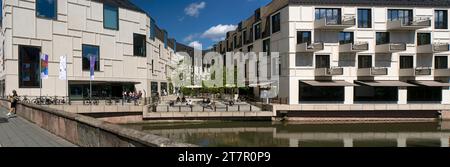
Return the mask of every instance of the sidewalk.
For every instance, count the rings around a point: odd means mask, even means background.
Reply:
[[[75,147],[77,146],[42,129],[36,125],[29,122],[20,117],[16,117],[8,119],[6,116],[7,110],[8,109],[0,107],[0,147]]]

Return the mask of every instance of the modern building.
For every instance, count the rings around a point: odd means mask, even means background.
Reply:
[[[92,82],[92,97],[122,97],[122,91],[142,91],[144,95],[149,96],[154,93],[169,92],[169,84],[168,76],[175,67],[170,63],[176,51],[176,40],[168,38],[168,33],[157,26],[155,21],[144,11],[127,0],[7,0],[2,2],[1,51],[2,58],[0,71],[1,95],[11,94],[12,90],[17,90],[19,95],[36,96],[70,96],[74,99],[80,99],[88,96],[90,81],[90,68],[89,59],[92,55],[96,57],[95,78]],[[39,58],[41,54],[47,54],[49,58],[49,79],[43,79],[40,84]],[[68,81],[59,79],[60,56],[67,56],[67,75]]]
[[[450,37],[448,12],[450,7],[450,1],[422,0],[391,0],[387,1],[355,0],[351,1],[337,0],[273,0],[271,3],[255,11],[253,15],[240,23],[237,29],[228,33],[226,39],[214,45],[214,50],[225,55],[225,52],[279,52],[280,58],[281,74],[279,84],[280,93],[278,98],[286,99],[285,103],[293,105],[310,104],[337,104],[341,106],[359,104],[396,104],[400,105],[429,104],[437,109],[443,104],[450,104],[449,78],[450,74],[449,63],[449,47]],[[262,84],[254,88],[257,97]],[[252,65],[258,69],[259,65]]]

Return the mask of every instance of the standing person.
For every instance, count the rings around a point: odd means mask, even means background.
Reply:
[[[18,96],[16,90],[13,90],[13,95],[9,97],[9,99],[11,103],[10,109],[8,114],[6,115],[9,117],[14,115],[15,113],[16,115],[16,108],[18,100]]]

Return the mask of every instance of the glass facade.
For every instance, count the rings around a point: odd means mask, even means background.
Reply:
[[[146,57],[146,37],[145,35],[137,34],[133,34],[134,41],[133,45],[134,51],[133,55],[135,56]]]
[[[57,19],[57,0],[36,0],[36,16],[38,17],[50,19]]]
[[[95,66],[94,70],[96,71],[100,71],[100,53],[99,48],[98,46],[88,45],[83,44],[82,47],[82,70],[87,71],[91,70],[90,69],[90,58],[91,56],[95,56],[96,57],[95,62]]]
[[[358,9],[358,28],[372,28],[372,16],[371,9]]]
[[[40,66],[40,54],[41,50],[39,47],[25,46],[19,46],[19,88],[40,88],[40,70],[39,72]]]
[[[104,28],[108,29],[117,30],[119,29],[119,20],[118,11],[118,7],[113,6],[105,4],[103,6],[103,13],[104,15],[103,20],[104,24]]]
[[[435,29],[447,29],[448,27],[448,11],[446,10],[436,10],[435,13]]]
[[[311,32],[309,31],[298,31],[297,34],[297,44],[299,44],[306,43],[311,44],[312,42]]]

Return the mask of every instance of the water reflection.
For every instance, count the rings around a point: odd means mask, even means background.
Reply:
[[[167,137],[182,142],[190,143],[206,147],[449,147],[450,133],[450,122],[428,122],[406,123],[356,123],[348,124],[344,123],[336,124],[313,124],[291,123],[255,122],[202,122],[198,123],[159,123],[124,125],[138,130]]]

